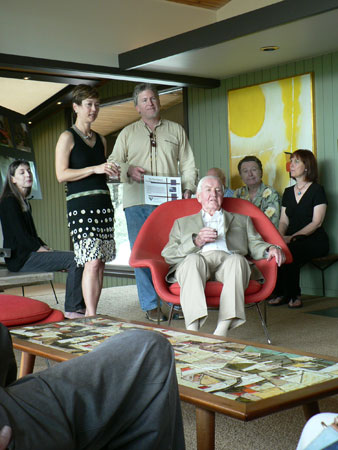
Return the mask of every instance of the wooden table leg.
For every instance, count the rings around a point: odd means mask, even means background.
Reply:
[[[303,409],[304,415],[306,420],[308,420],[314,415],[319,413],[320,411],[319,406],[317,401],[315,401],[303,405]]]
[[[196,411],[197,445],[197,450],[214,450],[215,446],[215,412],[210,411],[202,408],[196,407]]]
[[[20,365],[19,378],[20,378],[28,374],[34,373],[33,372],[35,361],[36,356],[28,353],[26,352],[22,352]]]

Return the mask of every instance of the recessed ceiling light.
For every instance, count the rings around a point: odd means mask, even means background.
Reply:
[[[29,76],[26,76],[22,79],[27,80],[31,79],[30,78]]]
[[[62,103],[62,101],[59,101],[58,100],[57,105],[61,105]]]
[[[266,52],[270,52],[275,51],[279,49],[279,46],[264,46],[260,48],[261,51]]]
[[[32,121],[28,121],[28,124],[31,125],[32,123]]]

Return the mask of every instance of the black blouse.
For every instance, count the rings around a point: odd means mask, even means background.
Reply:
[[[92,166],[99,165],[105,162],[106,160],[103,143],[100,135],[96,133],[96,141],[94,147],[91,147],[83,141],[81,137],[70,127],[67,131],[72,133],[74,140],[74,146],[70,154],[69,163],[69,168],[76,169]],[[106,178],[104,174],[93,174],[85,178],[75,181],[67,182],[67,195],[100,189],[109,191],[106,182]]]
[[[11,258],[5,258],[6,264],[10,271],[19,271],[33,251],[37,251],[42,246],[46,244],[38,237],[31,213],[30,208],[26,211],[23,211],[19,203],[15,197],[11,195],[3,199],[0,204],[0,215],[4,239],[3,244],[4,248],[11,248]]]
[[[286,208],[286,214],[289,220],[289,224],[285,235],[291,235],[303,228],[311,222],[313,218],[314,207],[321,204],[328,204],[324,188],[320,185],[313,182],[303,195],[299,202],[296,201],[294,190],[294,185],[285,189],[282,200],[282,206]],[[316,233],[324,231],[322,227],[316,229]]]

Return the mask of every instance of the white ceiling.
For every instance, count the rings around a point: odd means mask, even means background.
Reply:
[[[327,53],[338,50],[338,9],[333,11],[266,30],[206,48],[201,48],[172,56],[148,63],[138,68],[141,70],[222,79],[235,75]],[[96,35],[97,23],[93,24],[95,32],[90,34],[92,45],[96,47],[96,52],[86,52],[88,64],[95,64],[96,54],[110,42],[114,42],[114,51],[122,52],[127,50],[124,39],[126,35],[143,36],[143,28],[151,27],[153,35],[163,39],[158,20],[152,21],[149,8],[155,8],[158,15],[161,10],[186,19],[186,12],[191,11],[192,21],[184,29],[180,21],[181,30],[191,29],[193,24],[204,21],[206,25],[212,22],[209,11],[203,16],[196,16],[196,10],[202,9],[160,0],[137,0],[123,0],[123,9],[115,9],[119,0],[106,0],[107,6],[112,7],[125,19],[136,18],[130,11],[130,6],[143,5],[146,20],[139,22],[139,29],[134,26],[124,26],[117,39],[101,39],[102,35]],[[17,80],[0,78],[0,105],[20,112],[24,114],[63,88],[65,84]],[[5,46],[7,41],[1,39],[4,28],[0,26],[0,51],[31,56],[49,57],[57,60],[76,61],[67,58],[67,48],[62,43],[44,39],[41,30],[34,26],[33,16],[20,23],[19,31],[22,27],[30,25],[24,38],[18,33],[16,46],[26,41],[28,47],[38,54],[24,52],[24,46],[21,53]],[[0,25],[9,26],[11,22],[4,19],[12,17],[14,5],[8,2],[0,17]],[[221,9],[224,17],[228,10],[230,16],[234,12],[231,8],[247,5],[248,0],[233,0]],[[277,45],[281,48],[276,52],[262,53],[259,48],[266,45]],[[51,47],[46,48],[46,56],[38,46],[37,42],[49,44],[61,55],[54,54]],[[270,3],[276,3],[276,0],[251,0],[258,8]],[[57,24],[59,17],[48,14],[48,22],[50,30]],[[81,54],[88,42],[84,40],[82,44],[76,41],[77,54]],[[43,9],[41,6],[34,17],[41,22]],[[134,40],[134,48],[147,43],[142,40]],[[15,14],[20,16],[25,14],[18,8]],[[76,34],[78,24],[73,22]],[[174,28],[173,33],[180,34]],[[20,0],[13,0],[15,4]],[[166,32],[168,27],[165,22]]]
[[[235,75],[290,62],[338,50],[338,10],[329,12],[256,33],[206,48],[198,49],[182,53],[146,64],[137,68],[143,70],[222,79]],[[261,52],[259,47],[276,45],[281,48],[275,52]]]
[[[0,77],[0,105],[6,108],[17,112],[24,115],[26,114],[67,86],[66,84],[17,79],[11,78],[4,78]]]

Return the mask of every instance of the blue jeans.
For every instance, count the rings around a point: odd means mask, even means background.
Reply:
[[[82,279],[83,267],[78,267],[75,261],[73,252],[69,251],[59,251],[44,252],[32,252],[23,266],[21,267],[20,272],[51,272],[63,270],[67,270],[68,274],[66,283],[65,304],[64,308],[66,312],[74,312],[85,308],[82,292]]]
[[[157,308],[158,304],[158,298],[153,285],[150,269],[146,268],[135,268],[135,275],[139,299],[142,310],[147,311]],[[130,206],[124,210],[126,218],[129,239],[131,250],[141,228],[145,221],[155,209],[157,206],[145,205]]]

